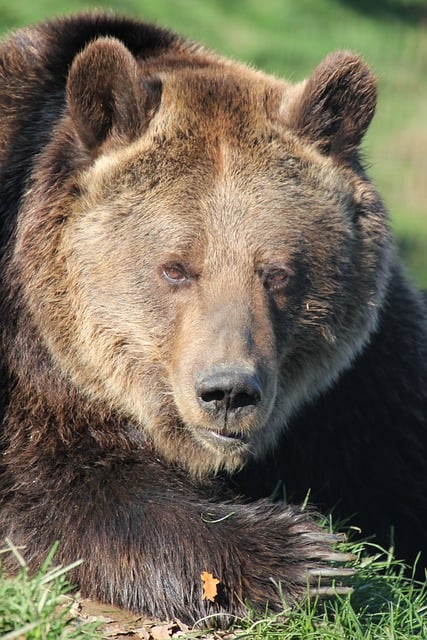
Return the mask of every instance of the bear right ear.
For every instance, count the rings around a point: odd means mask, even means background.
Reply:
[[[156,105],[160,99],[160,92],[153,89],[141,79],[136,59],[120,41],[113,38],[99,38],[91,43],[75,57],[69,73],[67,83],[67,100],[71,116],[81,141],[92,153],[111,137],[123,142],[133,140],[145,130]]]
[[[289,107],[288,125],[300,135],[317,146],[322,153],[346,160],[356,151],[374,115],[376,104],[376,81],[370,69],[359,56],[347,51],[338,51],[329,55],[315,70],[303,86],[302,91]]]

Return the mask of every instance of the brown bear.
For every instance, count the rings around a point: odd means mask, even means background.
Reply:
[[[56,539],[60,541],[58,561],[84,560],[71,578],[85,595],[164,618],[177,617],[192,621],[208,614],[242,615],[248,601],[258,610],[280,608],[284,599],[295,600],[323,575],[333,575],[341,556],[331,550],[332,539],[305,509],[269,500],[276,486],[296,503],[308,495],[315,506],[351,519],[386,545],[392,529],[398,553],[412,559],[427,543],[427,341],[425,304],[400,267],[384,206],[361,163],[359,147],[376,107],[376,82],[363,60],[349,52],[336,52],[324,60],[307,81],[294,85],[230,61],[155,26],[112,16],[87,14],[20,30],[3,42],[0,53],[1,209],[1,413],[0,534],[23,546],[31,568],[39,565]],[[217,595],[203,599],[201,575],[205,570],[219,580]]]

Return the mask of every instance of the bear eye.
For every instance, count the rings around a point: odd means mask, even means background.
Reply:
[[[170,264],[166,264],[162,266],[162,274],[165,280],[173,284],[182,284],[186,282],[191,278],[185,266],[179,263],[172,263]]]
[[[289,280],[289,272],[282,268],[274,268],[272,269],[263,271],[262,276],[264,287],[269,290],[274,291],[282,289],[286,286]]]

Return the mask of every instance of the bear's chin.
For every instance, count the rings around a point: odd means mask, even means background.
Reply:
[[[200,452],[198,459],[199,462],[197,475],[205,476],[214,474],[222,470],[231,473],[241,469],[254,454],[252,440],[249,434],[231,433],[226,434],[211,429],[200,427],[196,427],[191,430],[192,442],[197,445]],[[192,461],[191,468],[194,464],[194,455]]]

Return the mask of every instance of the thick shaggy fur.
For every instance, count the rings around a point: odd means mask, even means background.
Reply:
[[[325,59],[307,81],[294,86],[219,57],[154,26],[106,16],[83,15],[16,32],[0,48],[1,232],[1,413],[0,535],[26,546],[26,558],[35,568],[58,538],[60,561],[85,560],[72,577],[84,594],[161,617],[194,620],[211,613],[242,615],[247,601],[260,610],[281,607],[275,580],[289,600],[300,597],[334,557],[329,540],[307,512],[266,501],[280,482],[291,500],[303,501],[309,489],[314,505],[351,519],[386,545],[393,527],[398,554],[411,558],[426,546],[427,495],[427,340],[425,303],[404,276],[397,260],[384,206],[361,165],[357,149],[376,109],[375,79],[356,55],[340,51]],[[205,569],[221,580],[215,603],[202,599],[200,575]]]

